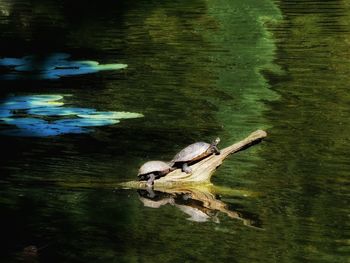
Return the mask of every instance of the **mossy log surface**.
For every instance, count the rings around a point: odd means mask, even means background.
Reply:
[[[154,189],[171,188],[177,188],[182,186],[206,184],[211,184],[210,181],[211,177],[216,170],[229,155],[235,153],[239,151],[247,148],[259,142],[267,136],[266,132],[262,130],[257,130],[244,139],[227,147],[220,150],[222,152],[218,155],[212,155],[191,166],[193,172],[189,174],[181,171],[181,169],[177,169],[171,172],[165,176],[158,179],[154,181]],[[128,181],[130,182],[121,183],[120,186],[126,188],[146,188],[146,181]]]

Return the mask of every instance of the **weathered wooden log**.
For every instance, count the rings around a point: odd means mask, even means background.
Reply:
[[[212,175],[215,171],[217,167],[221,165],[223,161],[231,154],[235,153],[239,151],[247,148],[259,142],[267,136],[266,132],[262,130],[257,130],[244,139],[223,149],[221,149],[221,153],[218,155],[212,155],[191,166],[192,172],[189,174],[181,171],[181,169],[177,169],[171,172],[165,176],[158,179],[154,181],[154,189],[169,188],[176,188],[188,185],[211,184],[210,181]],[[125,188],[146,188],[146,181],[130,181],[128,182],[122,183],[118,186]]]

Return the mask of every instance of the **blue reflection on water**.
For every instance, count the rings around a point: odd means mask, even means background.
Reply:
[[[46,116],[58,116],[77,115],[84,114],[84,116],[90,116],[88,115],[96,112],[96,110],[94,109],[84,108],[80,108],[62,107],[55,106],[51,107],[42,107],[34,108],[27,110],[28,114]]]
[[[1,131],[0,133],[4,135],[16,136],[25,137],[44,137],[57,135],[69,133],[86,133],[92,130],[74,126],[58,125],[41,119],[33,118],[5,118],[7,119],[2,119],[5,123],[11,125],[15,125],[18,129],[9,129]]]
[[[0,109],[7,110],[16,110],[33,109],[39,107],[44,107],[61,106],[65,103],[61,102],[56,102],[64,97],[60,95],[36,95],[34,96],[22,96],[12,97],[8,100],[6,101],[2,104]]]
[[[10,110],[0,109],[0,118],[6,118],[12,116],[12,114]]]
[[[57,125],[60,125],[68,127],[83,127],[102,126],[115,124],[120,122],[119,120],[111,119],[64,119],[62,120],[58,120],[54,122],[53,123]]]
[[[11,97],[0,105],[0,134],[12,136],[31,137],[44,137],[70,133],[85,133],[93,131],[92,127],[104,126],[119,123],[121,119],[136,118],[143,117],[143,114],[128,112],[100,112],[90,108],[67,107],[63,107],[64,103],[62,100],[65,97],[61,95],[34,95],[32,96],[21,96]]]
[[[83,61],[69,61],[68,59],[71,55],[63,53],[54,53],[47,57],[41,58],[34,56],[28,56],[21,58],[4,58],[0,59],[0,67],[4,67],[8,69],[7,73],[0,75],[2,79],[10,80],[27,78],[38,79],[59,79],[60,77],[87,74],[107,70],[117,70],[126,68],[127,64],[99,64],[98,62],[89,60]]]

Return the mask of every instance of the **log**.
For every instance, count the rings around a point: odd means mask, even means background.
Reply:
[[[257,130],[244,139],[232,145],[220,150],[222,152],[218,155],[212,155],[191,166],[192,172],[189,174],[182,172],[181,169],[177,169],[171,172],[165,176],[158,179],[154,181],[154,189],[167,188],[177,188],[182,186],[195,185],[204,185],[206,184],[211,185],[210,181],[211,177],[216,170],[229,155],[237,152],[247,148],[259,142],[267,136],[266,132],[262,130]],[[146,188],[146,181],[130,181],[119,184],[119,186],[123,188]]]

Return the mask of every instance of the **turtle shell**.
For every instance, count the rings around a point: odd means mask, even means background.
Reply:
[[[151,173],[154,172],[161,172],[159,173],[170,171],[171,167],[166,163],[162,161],[149,161],[145,163],[139,168],[138,175],[139,177],[145,174]]]
[[[176,154],[172,161],[172,163],[181,162],[189,162],[198,160],[210,154],[209,153],[208,151],[207,151],[211,145],[205,142],[196,142],[186,147]]]

